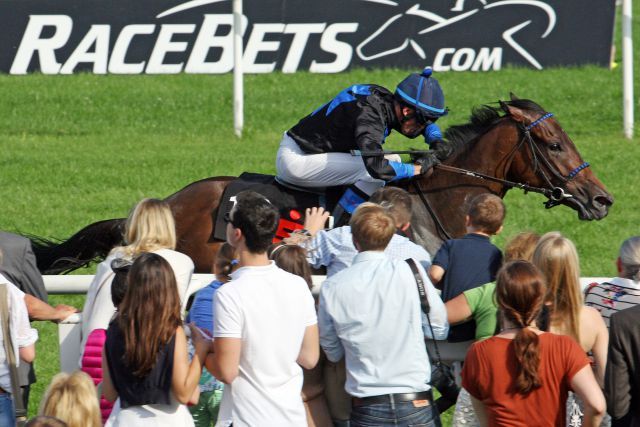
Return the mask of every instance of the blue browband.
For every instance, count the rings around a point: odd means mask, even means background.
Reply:
[[[573,179],[576,176],[583,170],[590,166],[590,162],[584,162],[579,166],[574,169],[565,177],[569,180]],[[553,113],[548,112],[536,120],[525,127],[527,132],[547,119],[553,117]]]
[[[551,117],[553,117],[553,113],[546,113],[546,114],[536,120],[524,128],[528,131],[542,122],[547,119]]]

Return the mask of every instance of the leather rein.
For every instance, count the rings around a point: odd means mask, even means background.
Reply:
[[[560,204],[564,199],[573,198],[572,194],[566,192],[563,187],[553,185],[549,176],[540,166],[541,162],[553,176],[564,184],[568,183],[583,170],[591,165],[586,161],[571,171],[567,176],[563,176],[549,161],[543,154],[541,150],[535,143],[531,134],[531,129],[553,116],[553,113],[546,113],[528,125],[517,125],[523,137],[511,153],[518,152],[525,143],[530,149],[533,159],[534,172],[539,174],[549,187],[536,187],[528,184],[508,180],[465,169],[443,164],[439,164],[433,167],[441,170],[474,178],[498,183],[509,189],[516,188],[523,190],[525,194],[530,192],[542,194],[548,199],[544,204],[545,208],[549,209]],[[413,185],[422,202],[432,217],[442,240],[451,240],[451,236],[446,230],[425,196],[420,186],[419,180],[412,180]]]

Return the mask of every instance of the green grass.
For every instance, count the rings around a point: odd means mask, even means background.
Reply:
[[[71,76],[0,76],[0,142],[2,149],[0,160],[0,229],[64,238],[87,224],[102,219],[125,216],[132,205],[142,197],[165,197],[193,181],[214,175],[236,175],[243,171],[275,172],[274,158],[282,132],[351,82],[373,82],[392,88],[408,71],[394,69],[372,71],[358,70],[336,75],[294,74],[248,75],[245,79],[245,128],[242,140],[234,137],[232,121],[232,75],[114,76],[77,75]],[[592,168],[616,199],[608,217],[600,222],[579,222],[575,212],[565,207],[544,210],[541,196],[511,191],[506,198],[508,212],[504,232],[494,240],[501,247],[507,237],[525,229],[541,232],[560,230],[576,242],[581,258],[583,275],[612,276],[619,245],[625,238],[638,233],[640,202],[637,192],[640,176],[637,160],[640,156],[640,138],[629,141],[622,136],[621,67],[609,70],[593,67],[539,70],[513,69],[484,73],[441,73],[437,76],[446,92],[451,114],[440,122],[444,126],[465,122],[472,106],[508,98],[509,92],[535,100],[558,118]],[[41,322],[37,362],[38,381],[32,394],[31,411],[35,411],[45,386],[59,368],[55,325]],[[82,307],[83,297],[54,296],[51,303],[65,302]],[[413,144],[395,135],[389,139],[391,147],[408,148]],[[636,23],[640,14],[640,2],[634,8]],[[635,79],[635,94],[640,94],[639,79]],[[640,60],[636,54],[635,69],[640,71]],[[640,106],[636,101],[636,117],[640,116]],[[636,119],[636,133],[640,132],[639,123]],[[640,44],[637,30],[635,44]]]

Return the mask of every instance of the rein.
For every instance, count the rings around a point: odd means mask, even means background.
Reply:
[[[553,116],[553,112],[545,114],[526,126],[519,125],[523,137],[516,147],[514,153],[526,142],[531,150],[534,163],[534,172],[539,172],[548,187],[536,187],[523,183],[508,180],[465,169],[443,164],[436,164],[434,168],[478,179],[499,183],[508,188],[517,188],[523,190],[525,194],[530,192],[542,194],[548,199],[544,204],[545,208],[549,209],[560,204],[564,199],[573,198],[572,194],[566,193],[563,187],[553,185],[550,178],[539,165],[541,161],[550,173],[564,184],[568,183],[573,179],[583,170],[591,165],[586,161],[564,176],[553,166],[536,145],[531,134],[532,129]],[[431,215],[439,233],[447,239],[451,239],[450,235],[446,230],[425,196],[418,182],[414,179],[413,184],[421,200]]]

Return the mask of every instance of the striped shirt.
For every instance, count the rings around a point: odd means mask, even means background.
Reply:
[[[354,257],[358,254],[353,242],[350,226],[344,226],[326,230],[320,230],[311,241],[304,245],[308,252],[307,260],[314,268],[327,267],[327,277],[331,277],[342,270],[352,265]],[[422,265],[427,272],[431,265],[431,257],[427,251],[407,238],[395,233],[383,253],[394,259],[404,260],[411,257]]]
[[[610,316],[617,312],[634,306],[640,303],[640,282],[636,282],[632,280],[618,277],[616,277],[607,282],[591,284],[587,288],[585,298],[585,305],[596,308],[601,314],[608,328]]]

